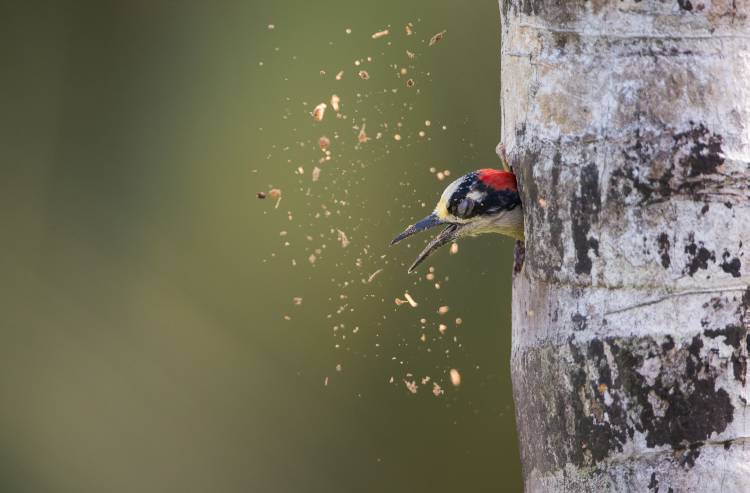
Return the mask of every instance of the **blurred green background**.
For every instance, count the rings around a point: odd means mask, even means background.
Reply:
[[[473,168],[498,165],[499,17],[496,1],[385,1],[141,2],[5,2],[0,9],[2,176],[0,183],[0,300],[0,490],[4,492],[407,492],[518,491],[521,485],[509,373],[512,241],[495,235],[462,241],[457,256],[440,250],[413,276],[405,272],[428,236],[389,249],[388,241],[409,223],[427,214],[448,182]],[[314,122],[309,112],[336,93],[342,98],[339,115],[330,106],[322,122]],[[318,138],[329,137],[330,160],[322,162]],[[454,388],[447,374],[452,367],[461,372],[462,384]],[[394,304],[407,290],[419,304]],[[429,37],[445,29],[445,39],[428,48]],[[255,195],[281,189],[281,202]],[[356,138],[363,122],[370,140],[360,144]],[[390,35],[372,40],[371,33],[387,28]],[[441,182],[435,172],[448,169],[452,176]],[[368,70],[369,80],[357,78],[357,70]]]

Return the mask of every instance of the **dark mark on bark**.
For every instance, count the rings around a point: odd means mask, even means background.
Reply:
[[[663,268],[668,269],[671,263],[671,260],[669,255],[670,243],[668,235],[665,233],[661,233],[657,238],[658,250],[661,260],[661,264]]]
[[[650,479],[649,486],[648,484],[648,489],[654,489],[656,488],[657,493],[658,491],[658,486],[659,482],[656,478],[656,472],[653,472]]]
[[[692,11],[693,7],[691,1],[689,0],[677,0],[678,6],[679,4],[680,9],[687,11]]]
[[[722,148],[723,138],[719,135],[715,134],[711,134],[703,124],[700,124],[687,131],[674,135],[675,148],[682,148],[690,146],[688,154],[680,160],[680,163],[689,170],[689,177],[695,177],[699,175],[709,174],[713,174],[717,172],[717,168],[724,163],[724,156]]]
[[[507,18],[511,11],[515,14],[522,13],[528,16],[537,16],[543,19],[554,20],[561,22],[568,22],[572,21],[585,12],[584,8],[587,2],[583,0],[567,0],[563,1],[557,0],[503,0],[502,7],[503,16]]]
[[[704,333],[707,337],[715,338],[723,335],[725,344],[729,345],[736,349],[740,348],[740,346],[743,340],[747,335],[747,329],[739,325],[728,325],[723,329],[709,330],[705,330]]]
[[[691,277],[700,269],[706,270],[708,267],[708,261],[716,262],[715,254],[704,247],[704,243],[699,241],[696,245],[694,234],[690,233],[688,237],[688,242],[684,248],[684,252],[688,255],[689,260],[685,267],[683,273],[688,273]]]
[[[731,346],[733,350],[730,360],[735,380],[739,381],[744,386],[746,383],[748,351],[748,330],[743,324],[730,324],[721,329],[709,329],[704,331],[705,335],[711,338],[723,337],[725,344]],[[743,314],[740,311],[740,322],[742,323]]]
[[[722,136],[710,132],[705,125],[690,123],[690,129],[678,132],[674,129],[667,129],[657,134],[651,133],[643,134],[640,129],[634,131],[630,144],[624,148],[625,165],[612,173],[610,188],[614,196],[628,197],[634,191],[638,192],[641,203],[652,203],[664,201],[675,194],[686,195],[697,200],[716,200],[716,192],[711,189],[712,183],[698,177],[718,173],[720,166],[724,163],[723,140]],[[663,152],[671,148],[671,152]],[[704,214],[708,209],[704,206]]]
[[[523,240],[516,240],[515,244],[513,274],[516,275],[520,273],[523,267],[525,258],[525,246]]]
[[[675,344],[673,339],[670,335],[666,335],[665,337],[665,341],[661,344],[662,352],[663,353],[665,353],[671,350],[675,347]]]
[[[734,378],[739,381],[744,387],[746,383],[747,367],[747,356],[739,354],[737,354],[734,352],[731,358],[733,373]]]
[[[570,318],[574,325],[574,330],[579,331],[584,330],[588,328],[587,317],[579,313],[576,313]]]
[[[556,250],[561,263],[564,258],[564,253],[562,237],[563,227],[563,222],[560,216],[560,208],[556,203],[551,205],[546,210],[547,216],[547,220],[549,224],[550,238],[553,246]],[[558,150],[553,159],[553,165],[551,173],[551,184],[552,190],[558,190],[560,179],[560,175],[562,167],[560,153]]]
[[[720,265],[723,271],[730,274],[734,277],[740,277],[741,261],[737,256],[730,260],[728,259],[731,255],[726,249],[722,255],[722,262]]]
[[[695,464],[695,460],[699,457],[700,453],[700,447],[702,447],[704,443],[702,442],[697,442],[689,445],[687,449],[683,453],[680,459],[680,464],[687,469],[692,468]]]
[[[572,234],[576,256],[575,273],[580,274],[591,274],[592,262],[588,252],[593,249],[598,256],[598,240],[594,238],[589,238],[592,222],[598,222],[598,214],[601,203],[601,194],[599,186],[599,177],[597,165],[592,163],[581,168],[579,183],[579,192],[572,197],[570,206]]]
[[[719,386],[718,377],[724,371],[710,348],[704,348],[702,336],[697,334],[692,340],[678,345],[669,337],[602,338],[580,343],[572,337],[566,345],[572,366],[560,366],[559,352],[566,349],[552,346],[526,353],[520,360],[531,380],[525,383],[526,391],[514,391],[520,412],[543,419],[519,420],[522,454],[526,457],[533,457],[533,463],[543,472],[561,469],[567,462],[579,466],[592,466],[624,450],[625,444],[632,440],[636,432],[642,433],[649,448],[667,445],[673,450],[675,461],[687,468],[693,467],[698,460],[703,442],[715,434],[721,434],[734,419],[734,409],[728,392]],[[725,328],[722,334],[731,346],[738,337],[734,328]],[[546,440],[539,441],[522,439],[531,436],[544,436]],[[740,347],[746,351],[744,338]]]

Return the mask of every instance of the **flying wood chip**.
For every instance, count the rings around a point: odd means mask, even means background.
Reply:
[[[428,44],[430,46],[432,46],[441,41],[444,37],[447,31],[445,30],[444,30],[432,36]]]

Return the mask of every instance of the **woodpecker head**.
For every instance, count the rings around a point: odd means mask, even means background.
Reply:
[[[391,241],[391,246],[416,233],[438,225],[447,225],[423,250],[409,269],[410,273],[432,253],[439,247],[464,236],[470,236],[491,232],[503,234],[519,239],[523,239],[523,217],[515,176],[512,172],[493,169],[481,169],[467,174],[457,179],[446,188],[433,212],[423,219],[408,228]]]

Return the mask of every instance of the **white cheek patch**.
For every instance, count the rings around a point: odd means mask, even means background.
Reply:
[[[474,190],[467,194],[467,197],[478,203],[482,202],[486,194],[478,190]]]

